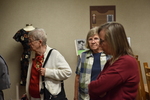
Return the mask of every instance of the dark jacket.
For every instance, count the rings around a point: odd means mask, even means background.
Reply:
[[[0,90],[4,90],[5,89],[10,88],[10,79],[9,74],[8,67],[5,61],[2,57],[1,55],[0,58]]]

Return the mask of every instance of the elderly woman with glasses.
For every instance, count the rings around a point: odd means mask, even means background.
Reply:
[[[99,41],[100,43],[100,39],[97,32],[98,28],[99,27],[95,27],[91,29],[88,33],[86,39],[86,46],[89,50],[86,51],[81,54],[79,60],[76,71],[75,84],[74,100],[90,100],[88,92],[88,84],[92,81],[96,79],[98,75],[103,69],[104,65],[106,62],[108,58],[104,53],[101,47]]]
[[[31,56],[27,75],[26,92],[28,100],[45,100],[42,93],[41,95],[40,93],[41,89],[43,86],[41,77],[44,76],[45,78],[44,83],[45,81],[45,86],[48,91],[50,94],[49,98],[51,98],[51,100],[58,100],[61,98],[61,100],[67,100],[64,89],[62,85],[62,81],[70,77],[72,72],[70,67],[63,56],[57,50],[53,49],[43,69],[43,64],[45,63],[47,56],[49,52],[52,48],[47,45],[47,36],[44,30],[45,29],[40,29],[36,28],[36,29],[30,32],[29,33],[29,44],[33,52]],[[57,99],[58,97],[59,99]]]
[[[138,65],[131,48],[127,40],[126,34],[123,26],[119,23],[112,22],[114,23],[107,23],[99,27],[98,31],[100,38],[100,43],[103,50],[106,54],[111,55],[112,55],[112,59],[108,60],[104,67],[103,71],[101,72],[96,80],[91,82],[89,85],[89,92],[91,100],[135,100],[136,98],[138,87],[139,80],[139,76]]]

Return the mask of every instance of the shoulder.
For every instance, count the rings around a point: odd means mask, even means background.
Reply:
[[[82,52],[80,56],[82,58],[88,57],[86,58],[93,56],[92,53],[92,51],[91,50],[87,50],[83,52]]]
[[[57,49],[53,48],[52,49],[50,46],[49,51],[52,50],[51,53],[52,58],[56,58],[59,59],[64,58],[64,57]]]
[[[125,56],[121,56],[118,60],[120,60],[124,62],[136,62],[136,60],[133,56],[127,55],[123,55]]]
[[[59,56],[57,55],[62,55],[57,49],[53,49],[52,52],[53,54]]]
[[[81,55],[87,55],[85,54],[90,55],[92,54],[92,51],[91,50],[87,50],[83,52],[82,51]]]
[[[0,58],[0,67],[4,67],[7,66],[7,65],[3,57],[1,55]]]
[[[57,49],[53,48],[52,48],[47,45],[47,47],[45,53],[48,54],[51,50],[51,54],[58,54],[59,52]]]
[[[115,63],[115,65],[119,66],[117,67],[122,66],[119,68],[124,69],[136,69],[137,67],[137,62],[135,58],[129,55],[123,55],[125,56],[121,56]]]
[[[25,31],[26,30],[21,29],[17,31],[16,34],[20,34],[20,35],[25,33],[29,33]]]
[[[4,63],[5,62],[3,57],[0,55],[0,63]]]

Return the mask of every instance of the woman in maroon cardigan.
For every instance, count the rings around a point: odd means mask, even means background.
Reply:
[[[104,69],[100,74],[97,79],[98,80],[92,81],[89,85],[89,93],[91,100],[135,100],[137,93],[139,80],[139,76],[138,65],[131,48],[127,40],[126,34],[124,29],[122,25],[118,23],[106,23],[100,27],[98,31],[100,38],[100,43],[103,50],[106,54],[111,55],[112,55],[112,59],[107,62]]]

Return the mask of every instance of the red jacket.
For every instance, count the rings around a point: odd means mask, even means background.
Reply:
[[[100,74],[97,79],[98,80],[92,81],[89,85],[89,93],[91,100],[135,100],[137,93],[138,86],[139,80],[139,74],[138,65],[136,59],[128,55],[124,55],[126,56],[122,56],[111,65],[109,65],[109,60],[106,64],[104,69]],[[104,94],[106,93],[106,95],[102,97],[100,96]]]

